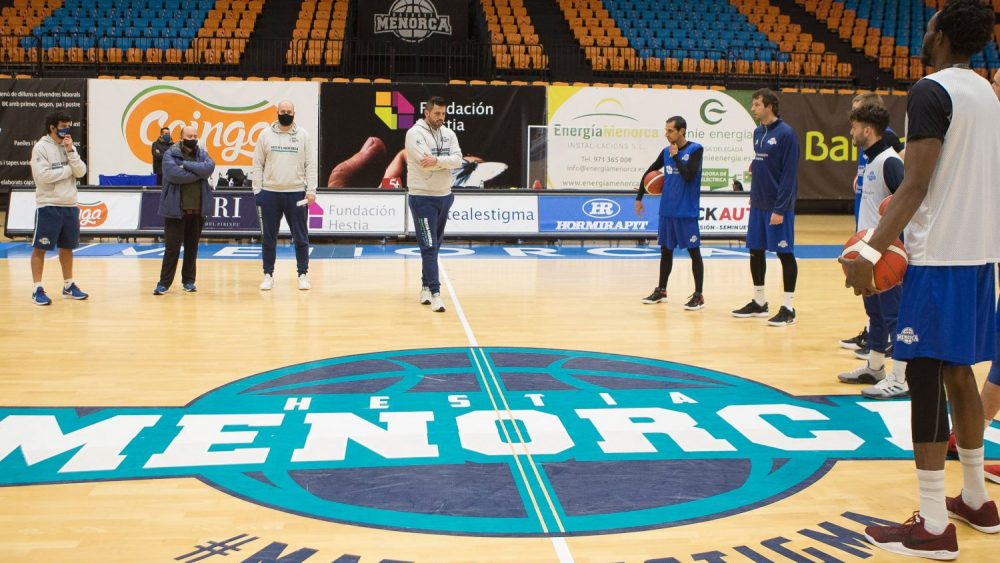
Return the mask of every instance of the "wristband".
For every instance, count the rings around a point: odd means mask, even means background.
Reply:
[[[864,242],[858,252],[860,257],[868,261],[873,265],[878,263],[882,256],[882,254]]]

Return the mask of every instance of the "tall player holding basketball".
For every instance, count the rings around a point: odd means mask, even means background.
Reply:
[[[873,294],[872,265],[905,227],[906,248],[911,258],[902,291],[894,358],[908,360],[906,374],[911,396],[911,428],[920,496],[919,511],[903,524],[867,527],[866,536],[872,544],[896,553],[938,559],[955,559],[959,553],[954,525],[947,522],[949,515],[985,533],[1000,532],[1000,516],[984,485],[983,411],[971,365],[994,358],[996,343],[994,262],[1000,261],[1000,232],[994,222],[1000,211],[996,182],[1000,175],[1000,107],[987,82],[969,68],[970,57],[984,48],[992,32],[994,12],[980,0],[950,0],[928,23],[921,57],[937,70],[914,85],[908,97],[907,155],[904,179],[860,259],[844,260],[848,286],[865,297]],[[946,500],[944,468],[948,434],[948,404],[954,424],[963,476],[962,494]]]
[[[643,299],[643,303],[652,304],[667,300],[666,285],[672,269],[674,248],[686,248],[691,258],[695,290],[683,308],[693,311],[704,307],[703,289],[704,267],[700,249],[700,232],[698,222],[700,211],[700,197],[703,155],[704,151],[702,145],[686,140],[686,120],[678,115],[666,120],[665,135],[669,144],[660,154],[644,175],[660,169],[664,170],[662,194],[659,209],[658,242],[661,248],[661,254],[658,285],[649,296]],[[647,190],[641,183],[634,207],[640,217],[644,209],[642,199]]]

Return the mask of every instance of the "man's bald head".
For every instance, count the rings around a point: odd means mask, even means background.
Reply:
[[[277,105],[277,109],[279,114],[283,113],[294,114],[295,109],[294,105],[291,101],[287,100],[281,100]]]
[[[197,128],[189,125],[182,128],[181,135],[182,139],[191,139],[198,140]]]

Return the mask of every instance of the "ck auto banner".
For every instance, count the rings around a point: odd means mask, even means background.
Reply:
[[[781,117],[794,129],[799,139],[801,150],[801,158],[798,175],[798,199],[853,199],[852,182],[857,173],[857,160],[859,148],[853,145],[851,140],[849,116],[854,95],[780,93],[779,104]],[[884,96],[883,101],[891,115],[890,126],[901,139],[904,135],[906,100],[905,96]]]
[[[405,134],[423,115],[423,104],[430,96],[441,96],[446,100],[447,126],[455,132],[465,159],[464,165],[453,172],[453,187],[490,188],[521,187],[525,174],[528,126],[545,123],[545,88],[533,86],[479,86],[412,84],[340,84],[324,83],[321,90],[323,147],[320,162],[320,184],[332,187],[404,187],[406,179]]]
[[[15,187],[33,187],[30,165],[31,152],[35,144],[45,133],[45,118],[50,112],[63,111],[72,118],[71,136],[87,162],[86,137],[84,130],[84,105],[86,101],[86,79],[0,79],[0,191]]]
[[[733,178],[739,179],[749,190],[749,185],[744,180],[753,156],[752,133],[756,125],[746,108],[750,92],[736,91],[726,92],[710,91],[553,86],[548,88],[548,126],[543,135],[533,135],[532,157],[534,174],[537,160],[544,160],[547,179],[545,187],[555,189],[605,190],[616,189],[637,189],[643,174],[666,146],[665,121],[678,115],[687,121],[687,139],[705,146],[702,185],[704,190],[730,190]]]
[[[151,144],[156,140],[162,127],[168,127],[175,142],[180,138],[182,127],[191,125],[197,128],[199,139],[216,163],[216,175],[224,175],[232,167],[250,173],[255,145],[260,133],[275,121],[277,116],[276,105],[283,100],[289,100],[296,106],[295,122],[310,134],[317,150],[319,145],[318,112],[319,84],[309,82],[153,81],[127,81],[94,79],[88,82],[91,99],[100,101],[89,105],[89,123],[99,125],[90,129],[90,145],[97,147],[88,163],[90,184],[97,184],[99,175],[134,174],[150,174],[152,170]]]

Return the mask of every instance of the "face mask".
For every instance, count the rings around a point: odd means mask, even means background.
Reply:
[[[283,126],[288,126],[292,124],[294,120],[294,114],[279,114],[278,119],[279,123]]]
[[[68,128],[57,129],[56,133],[59,138],[63,138],[64,137],[70,133],[71,129],[71,128],[66,127]]]
[[[198,145],[198,139],[185,139],[182,141],[184,146],[190,150],[195,150]]]
[[[171,142],[171,136],[168,134],[164,134],[161,138],[162,141],[167,143]]]

